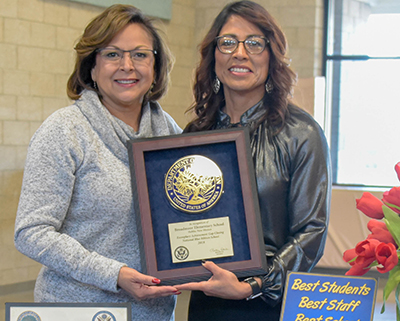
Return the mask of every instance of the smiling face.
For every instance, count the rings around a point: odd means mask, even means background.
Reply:
[[[254,98],[261,100],[265,92],[265,84],[267,79],[269,67],[269,55],[268,46],[261,54],[249,54],[245,49],[243,43],[239,43],[238,47],[232,54],[223,54],[216,47],[215,52],[215,72],[223,85],[225,98],[237,93],[244,95],[249,95]],[[252,35],[265,36],[258,27],[241,17],[233,14],[227,21],[220,31],[219,36],[226,35],[235,36],[240,42]]]
[[[145,95],[150,88],[154,80],[154,56],[149,52],[151,58],[147,64],[133,62],[130,58],[130,54],[125,52],[122,59],[116,62],[105,59],[98,53],[96,57],[96,63],[91,73],[93,81],[96,82],[100,93],[102,97],[102,101],[105,106],[113,115],[115,110],[119,112],[127,108],[132,110],[136,109],[140,110]],[[106,47],[117,48],[124,50],[143,49],[153,49],[153,39],[141,24],[133,23],[128,25],[118,33]]]

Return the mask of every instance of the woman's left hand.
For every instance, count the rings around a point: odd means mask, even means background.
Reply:
[[[179,295],[180,293],[176,287],[168,286],[155,286],[160,283],[160,280],[151,276],[143,274],[134,269],[130,268],[124,265],[120,270],[117,284],[128,293],[137,300],[142,300],[160,297],[175,295]]]
[[[202,265],[213,274],[209,280],[200,282],[194,282],[173,286],[180,290],[195,290],[202,291],[208,296],[212,296],[221,298],[225,299],[240,300],[246,298],[252,294],[252,289],[250,285],[246,282],[240,282],[235,275],[231,272],[227,270],[221,268],[212,262],[211,261],[207,261]]]

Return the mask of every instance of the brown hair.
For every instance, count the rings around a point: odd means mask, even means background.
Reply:
[[[268,111],[265,116],[256,123],[253,130],[262,122],[266,119],[269,119],[268,125],[276,125],[278,129],[283,128],[287,112],[288,99],[296,79],[296,75],[289,67],[289,59],[285,56],[287,48],[287,42],[284,34],[274,19],[265,8],[258,4],[251,1],[240,1],[227,4],[215,19],[210,29],[200,45],[201,60],[196,70],[194,89],[195,102],[188,110],[188,112],[194,110],[197,117],[186,126],[185,131],[195,131],[211,129],[214,126],[217,112],[224,100],[223,89],[216,94],[212,90],[214,80],[216,76],[215,71],[215,53],[216,43],[215,38],[219,35],[220,31],[227,21],[233,14],[241,17],[258,27],[269,41],[268,50],[270,51],[269,74],[268,76],[273,86],[273,93],[264,95],[264,106],[268,106]]]
[[[166,93],[169,81],[169,73],[172,68],[173,60],[170,51],[159,34],[159,30],[154,27],[152,20],[143,14],[140,10],[133,6],[117,4],[111,6],[104,11],[90,22],[85,29],[75,48],[77,55],[74,69],[67,83],[67,95],[74,100],[78,99],[84,89],[93,90],[100,96],[98,89],[95,86],[91,76],[91,70],[95,66],[96,50],[104,47],[111,42],[115,35],[130,23],[140,23],[153,39],[153,50],[156,50],[154,67],[155,75],[154,85],[151,91],[147,93],[144,102],[151,100],[158,100]]]

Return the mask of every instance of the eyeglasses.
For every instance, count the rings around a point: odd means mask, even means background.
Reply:
[[[150,65],[153,55],[157,54],[157,50],[147,49],[142,49],[124,50],[114,47],[107,47],[105,48],[97,49],[96,52],[99,52],[102,59],[107,62],[114,63],[120,63],[125,53],[129,53],[132,63],[135,63],[143,65]]]
[[[220,52],[224,54],[230,54],[234,52],[238,47],[239,43],[243,43],[245,49],[248,53],[253,54],[259,54],[263,52],[266,46],[270,42],[267,38],[260,36],[250,36],[243,41],[240,41],[232,36],[224,36],[215,37],[217,46]]]

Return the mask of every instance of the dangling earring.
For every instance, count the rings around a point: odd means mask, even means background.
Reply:
[[[95,90],[98,90],[97,84],[94,80],[93,82],[93,86]]]
[[[153,92],[152,91],[156,83],[157,82],[153,81],[147,93],[148,96],[152,94]]]
[[[150,87],[149,91],[147,92],[150,94],[152,94],[152,91],[154,87],[155,83],[156,82],[153,82]]]
[[[220,81],[217,76],[216,77],[213,83],[213,90],[216,95],[219,92],[220,88]]]
[[[274,87],[272,83],[271,78],[268,78],[267,83],[266,81],[265,87],[267,94],[271,94],[273,90]]]
[[[156,83],[155,82],[154,80],[146,94],[145,95],[145,100],[146,102],[149,101],[149,97],[152,95],[153,91],[152,91]]]

